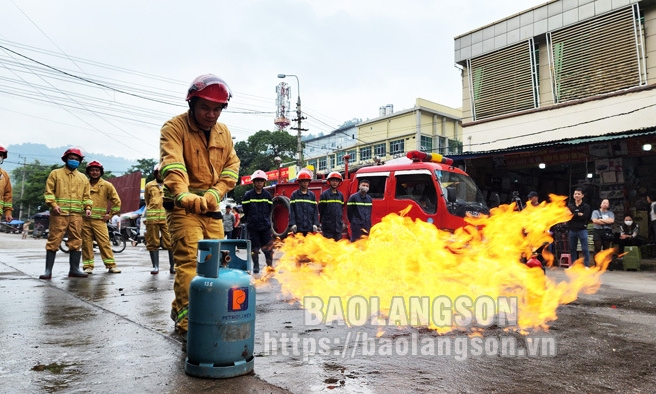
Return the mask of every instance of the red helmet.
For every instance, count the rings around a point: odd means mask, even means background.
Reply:
[[[98,161],[91,161],[87,166],[85,171],[88,176],[90,168],[95,167],[99,168],[101,173],[101,176],[104,175],[104,168],[102,164]]]
[[[266,182],[268,178],[266,173],[264,171],[260,170],[256,170],[252,175],[251,177],[251,181],[253,181],[256,179],[262,179]]]
[[[3,146],[0,145],[0,155],[1,155],[6,159],[8,155],[8,153],[7,149]]]
[[[84,155],[82,153],[81,149],[78,147],[72,147],[68,149],[67,149],[61,158],[63,160],[62,161],[66,162],[66,157],[70,154],[74,154],[80,157],[80,161],[84,159]]]
[[[194,97],[199,97],[214,102],[226,104],[226,106],[232,95],[231,90],[225,81],[218,77],[212,74],[206,74],[198,77],[194,80],[188,90],[188,94],[186,100],[189,101]]]
[[[328,181],[332,179],[336,179],[340,181],[340,183],[343,179],[340,173],[335,171],[334,171],[330,173],[329,172],[327,179]]]
[[[297,181],[304,180],[311,180],[312,178],[312,176],[310,172],[306,170],[301,170],[298,175],[297,177]]]

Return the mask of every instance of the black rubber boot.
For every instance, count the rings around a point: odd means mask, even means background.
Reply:
[[[159,252],[160,251],[157,250],[153,251],[149,251],[151,261],[153,266],[153,270],[149,273],[154,274],[158,274],[159,272]]]
[[[76,251],[70,250],[69,262],[70,268],[68,276],[71,277],[75,277],[84,278],[88,277],[88,274],[81,271],[79,268],[81,256],[81,251]]]
[[[175,274],[175,262],[173,256],[173,251],[170,251],[169,249],[168,253],[170,266],[169,272],[172,274]]]
[[[56,253],[55,251],[47,251],[46,258],[46,267],[45,272],[44,274],[39,276],[39,279],[51,279],[52,275],[52,271],[54,264]]]
[[[255,273],[259,273],[259,250],[255,251],[253,251],[251,252],[252,262],[252,272]]]

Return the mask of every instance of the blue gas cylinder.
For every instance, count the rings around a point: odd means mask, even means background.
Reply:
[[[222,240],[201,240],[198,244],[197,276],[191,280],[189,292],[187,345],[187,358],[185,364],[185,372],[190,375],[207,378],[227,378],[241,375],[251,372],[254,367],[255,304],[256,294],[251,276],[245,270],[220,267],[221,247]],[[226,256],[227,251],[224,251],[224,262],[231,261]],[[250,241],[240,241],[248,243],[247,251],[250,251]],[[250,264],[250,252],[247,258]]]

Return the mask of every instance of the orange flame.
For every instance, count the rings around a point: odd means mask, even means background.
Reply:
[[[543,274],[541,269],[528,267],[519,261],[522,256],[530,257],[534,250],[546,242],[554,242],[548,230],[556,224],[567,221],[572,217],[563,196],[551,195],[551,202],[517,211],[513,203],[492,209],[490,215],[467,219],[468,224],[452,233],[438,230],[434,225],[403,216],[409,208],[400,215],[390,214],[372,228],[368,238],[351,243],[347,240],[333,241],[318,234],[289,236],[281,245],[282,256],[279,261],[275,277],[281,284],[284,294],[294,296],[303,307],[307,307],[304,298],[309,296],[318,297],[323,301],[322,313],[327,313],[330,300],[338,297],[342,310],[347,311],[350,297],[378,298],[380,309],[368,311],[388,317],[394,299],[402,298],[406,312],[413,309],[411,297],[428,297],[431,301],[443,296],[452,301],[464,295],[473,301],[485,296],[497,301],[500,297],[517,297],[516,324],[511,329],[524,333],[528,330],[548,329],[548,323],[557,319],[556,311],[558,306],[574,301],[580,292],[594,293],[600,285],[600,277],[610,263],[612,250],[598,253],[596,267],[585,269],[580,260],[566,272],[567,280],[557,282]],[[394,320],[390,325],[407,325],[425,326],[442,334],[464,327],[454,323],[447,326],[439,325],[421,309],[418,320],[410,324],[402,318]],[[543,255],[551,267],[554,256],[545,251]],[[469,327],[466,331],[475,332],[481,328]],[[492,313],[499,314],[501,309],[495,309]],[[458,311],[450,310],[453,317]],[[310,259],[309,263],[298,263]]]

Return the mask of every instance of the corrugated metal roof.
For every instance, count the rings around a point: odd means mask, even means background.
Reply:
[[[503,149],[486,151],[470,152],[464,153],[460,155],[450,155],[449,157],[455,160],[461,160],[470,159],[487,156],[500,155],[506,153],[512,153],[529,151],[542,149],[546,147],[559,146],[565,146],[583,144],[620,139],[649,136],[650,135],[656,135],[656,127],[651,127],[638,130],[634,130],[617,133],[612,133],[601,135],[549,141],[532,144]]]

